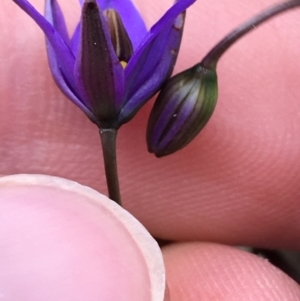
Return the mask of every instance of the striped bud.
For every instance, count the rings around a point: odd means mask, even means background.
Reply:
[[[126,66],[133,53],[133,49],[131,41],[126,30],[124,26],[121,18],[117,11],[113,9],[108,9],[103,12],[103,13],[106,19],[113,46],[117,56],[122,64]]]
[[[181,149],[191,142],[204,127],[210,118],[214,110],[218,96],[217,77],[216,71],[203,68],[199,63],[193,67],[176,75],[170,79],[161,91],[155,103],[150,115],[147,131],[147,142],[149,152],[153,153],[158,157],[160,157],[171,154]]]

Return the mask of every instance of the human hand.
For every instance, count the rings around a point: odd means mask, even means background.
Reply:
[[[118,153],[119,171],[124,207],[140,220],[154,236],[177,241],[199,241],[195,243],[171,245],[164,250],[172,301],[212,298],[219,300],[251,300],[255,295],[255,300],[282,299],[298,300],[300,294],[299,289],[293,282],[272,268],[268,263],[241,251],[220,245],[207,244],[202,241],[233,245],[248,245],[279,248],[299,249],[299,152],[299,92],[297,79],[300,65],[297,44],[300,34],[297,30],[299,9],[271,21],[236,44],[221,61],[218,68],[220,95],[216,110],[208,125],[192,144],[183,150],[169,157],[158,160],[146,152],[145,141],[145,127],[150,105],[146,106],[133,121],[122,127],[118,138]],[[43,35],[35,23],[10,1],[6,0],[0,4],[1,41],[0,62],[1,127],[1,174],[8,174],[24,172],[50,174],[72,179],[104,192],[105,183],[98,132],[78,109],[62,96],[53,82],[47,65]],[[260,1],[256,0],[246,4],[234,0],[214,1],[203,0],[197,2],[188,12],[182,48],[175,72],[185,69],[200,60],[212,46],[230,30],[257,12],[276,2],[269,0]],[[153,1],[145,5],[141,0],[136,2],[149,25],[153,23],[170,3],[166,1]],[[76,9],[65,3],[71,22],[70,27],[74,27],[77,18]],[[42,10],[42,0],[31,1]],[[266,294],[272,290],[274,296]]]

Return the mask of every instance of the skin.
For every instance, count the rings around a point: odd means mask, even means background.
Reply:
[[[140,111],[135,119],[121,128],[118,139],[118,157],[120,178],[124,207],[140,220],[154,236],[179,242],[163,248],[167,271],[168,283],[172,300],[300,300],[300,287],[288,277],[265,261],[252,255],[225,245],[248,245],[273,248],[300,249],[299,188],[300,150],[299,121],[300,103],[299,74],[300,66],[299,53],[300,27],[299,10],[295,10],[272,21],[240,41],[225,54],[218,66],[219,84],[219,101],[215,112],[208,125],[196,139],[185,149],[169,157],[158,159],[146,152],[145,137],[146,122],[152,102]],[[0,121],[1,153],[0,173],[4,175],[18,173],[39,173],[59,176],[74,180],[106,193],[100,144],[97,129],[56,87],[48,69],[43,35],[38,27],[10,0],[2,0],[0,4]],[[236,0],[199,0],[188,12],[183,42],[175,72],[180,71],[198,62],[217,41],[233,28],[254,14],[276,2],[272,0],[253,0],[246,3]],[[153,0],[145,5],[142,0],[137,0],[137,4],[148,25],[152,24],[172,2]],[[69,7],[65,2],[63,8],[67,13],[70,30],[74,29],[78,15],[78,7]],[[43,0],[31,0],[33,4],[42,11]]]

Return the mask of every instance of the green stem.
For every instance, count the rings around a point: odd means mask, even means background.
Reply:
[[[238,27],[231,32],[216,45],[204,58],[200,63],[204,68],[211,69],[215,69],[218,61],[225,51],[231,46],[239,39],[246,34],[269,19],[277,15],[286,11],[294,8],[300,5],[300,0],[292,0],[286,2],[275,5],[265,10],[259,14],[253,17],[248,21]]]
[[[116,150],[116,143],[117,129],[100,129],[99,131],[102,145],[103,155],[107,185],[109,194],[109,198],[121,205],[121,200],[118,175],[117,169]]]

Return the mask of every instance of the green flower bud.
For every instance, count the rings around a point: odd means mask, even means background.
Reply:
[[[191,142],[204,127],[210,118],[215,108],[218,95],[217,78],[216,71],[207,69],[201,66],[201,64],[198,64],[193,67],[176,75],[169,80],[163,88],[158,96],[150,115],[147,131],[147,142],[149,152],[153,153],[158,157],[160,157],[171,154],[181,149]]]

